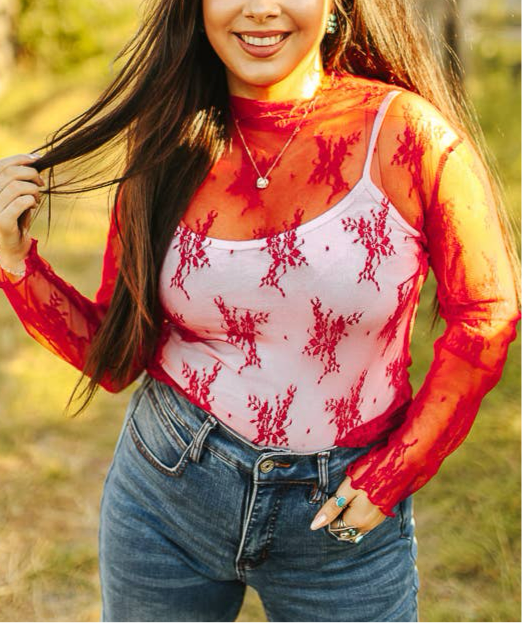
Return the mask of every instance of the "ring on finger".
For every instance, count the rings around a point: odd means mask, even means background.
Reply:
[[[335,527],[336,530],[341,530],[346,531],[349,535],[353,537],[358,535],[360,531],[358,527],[351,525],[347,525],[341,516],[336,518],[337,524]]]
[[[365,533],[359,533],[357,536],[346,539],[347,540],[356,544],[360,542],[365,535]]]
[[[340,496],[334,495],[333,497],[335,498],[336,502],[336,506],[342,508],[347,506],[347,498],[344,496]]]
[[[365,533],[360,533],[358,528],[354,526],[347,526],[341,519],[336,527],[331,524],[329,528],[331,532],[337,535],[340,539],[355,543],[358,543],[363,537]]]

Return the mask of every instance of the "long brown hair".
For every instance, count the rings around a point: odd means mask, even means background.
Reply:
[[[117,220],[121,249],[121,263],[111,302],[90,347],[83,373],[66,405],[66,411],[85,376],[90,380],[79,396],[87,396],[73,417],[82,412],[93,398],[104,375],[110,374],[112,387],[123,389],[132,379],[133,370],[143,368],[155,350],[160,328],[160,310],[158,292],[159,271],[172,236],[192,197],[230,140],[226,133],[228,92],[224,67],[202,31],[201,2],[192,0],[149,0],[140,28],[115,59],[127,59],[118,75],[89,109],[63,126],[38,150],[46,153],[35,165],[40,171],[49,170],[49,228],[52,195],[78,193],[116,185],[121,201],[121,211]],[[487,151],[476,116],[456,78],[444,71],[440,58],[429,44],[429,39],[411,0],[334,0],[340,28],[335,35],[324,38],[321,48],[325,69],[362,75],[406,88],[419,94],[437,107],[449,122],[469,136],[488,167],[513,267],[518,265],[511,225],[501,199],[501,187]],[[66,163],[77,172],[82,162],[92,162],[116,148],[123,149],[125,156],[120,174],[94,183],[95,174],[61,183],[56,181],[54,168]],[[116,213],[116,198],[112,209]]]

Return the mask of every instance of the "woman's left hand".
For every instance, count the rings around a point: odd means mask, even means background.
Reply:
[[[336,496],[345,496],[347,501],[343,508],[336,505],[336,498],[332,496],[326,501],[317,513],[311,525],[311,529],[318,529],[332,522],[340,515],[347,526],[354,526],[358,528],[361,535],[367,532],[374,528],[386,519],[386,515],[381,512],[379,508],[372,503],[365,492],[361,490],[356,490],[351,487],[351,478],[347,476],[340,485],[336,492]],[[332,527],[337,527],[337,522],[335,522]]]

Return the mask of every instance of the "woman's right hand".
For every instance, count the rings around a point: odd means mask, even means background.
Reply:
[[[36,208],[40,200],[40,187],[45,186],[45,182],[37,170],[31,166],[38,158],[26,154],[8,157],[0,160],[0,257],[8,261],[11,257],[16,260],[22,260],[29,250],[30,244],[28,225],[30,210]]]

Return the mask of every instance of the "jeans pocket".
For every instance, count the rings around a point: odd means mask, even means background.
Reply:
[[[128,424],[130,435],[135,446],[141,455],[159,472],[170,477],[177,477],[181,476],[189,460],[193,439],[192,433],[173,416],[167,412],[150,392],[145,392],[139,397],[139,401],[128,420]]]

